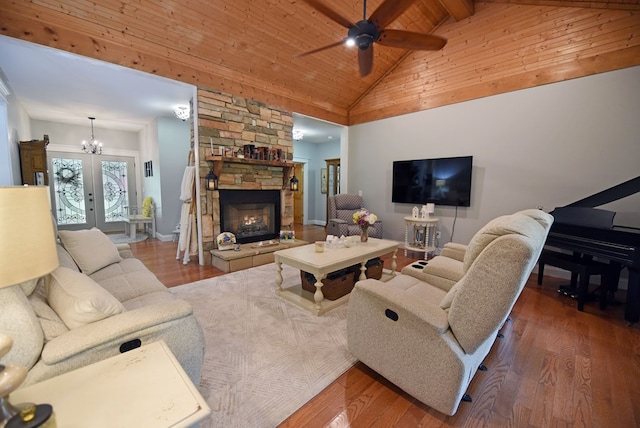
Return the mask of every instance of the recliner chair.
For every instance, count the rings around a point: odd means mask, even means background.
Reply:
[[[469,256],[475,253],[474,261],[459,280],[448,291],[409,275],[397,275],[387,282],[370,279],[357,282],[350,296],[347,323],[348,350],[363,363],[417,399],[436,410],[447,415],[455,414],[461,400],[471,400],[465,394],[467,387],[479,369],[484,370],[483,362],[531,273],[546,239],[548,230],[542,223],[527,215],[517,213],[496,218],[483,227],[470,242],[466,252]],[[554,218],[540,211],[540,218],[550,225]]]
[[[400,273],[415,277],[447,291],[463,277],[465,273],[471,266],[478,254],[471,252],[467,252],[468,245],[450,242],[444,245],[441,254],[428,261],[425,265],[417,263],[405,266]],[[538,209],[526,209],[517,212],[516,214],[522,214],[536,220],[545,230],[548,233],[554,220],[552,216]]]
[[[361,209],[365,207],[363,198],[359,195],[347,194],[339,194],[328,198],[329,212],[329,218],[327,222],[327,234],[337,236],[345,236],[360,235],[361,231],[359,226],[353,222],[353,214]],[[371,225],[368,230],[368,237],[383,239],[383,230],[382,223],[379,219],[375,224]]]

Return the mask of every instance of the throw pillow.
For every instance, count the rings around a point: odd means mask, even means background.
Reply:
[[[45,282],[48,303],[68,328],[72,329],[124,312],[125,308],[115,297],[86,275],[65,267],[59,267],[46,277]]]
[[[103,232],[96,228],[88,230],[68,231],[59,231],[59,236],[65,249],[67,250],[83,273],[89,275],[111,264],[121,261],[122,259],[115,244]]]

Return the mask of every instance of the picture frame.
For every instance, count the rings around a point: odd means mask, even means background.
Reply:
[[[327,183],[327,168],[322,168],[321,171],[321,192],[322,194],[326,194],[328,190]]]

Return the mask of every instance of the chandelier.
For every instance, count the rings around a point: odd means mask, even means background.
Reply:
[[[103,147],[102,143],[97,141],[94,136],[93,121],[96,119],[93,117],[88,117],[91,122],[91,137],[89,141],[83,140],[82,143],[82,150],[87,153],[96,154],[102,154]]]
[[[293,130],[292,135],[294,140],[297,141],[302,140],[304,136],[304,135],[303,131],[299,130]]]

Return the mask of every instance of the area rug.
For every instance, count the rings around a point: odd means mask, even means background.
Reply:
[[[136,238],[132,240],[129,234],[108,234],[109,237],[114,244],[131,243],[140,242],[148,239],[148,235],[143,233],[137,233]]]
[[[199,389],[211,408],[212,416],[200,427],[275,427],[351,367],[356,361],[346,348],[346,323],[347,305],[341,306],[319,317],[313,315],[275,295],[275,264],[266,265],[176,287],[170,289],[177,297],[187,300],[193,305],[196,316],[204,330],[206,347],[202,378]],[[300,271],[283,265],[283,286],[300,285]]]

